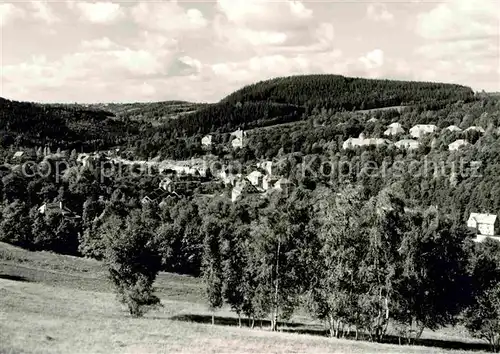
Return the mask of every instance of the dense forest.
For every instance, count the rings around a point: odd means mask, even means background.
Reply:
[[[10,146],[25,147],[46,146],[64,149],[76,149],[86,151],[91,151],[108,148],[126,143],[129,136],[137,136],[139,126],[131,122],[123,122],[116,120],[113,114],[106,111],[76,107],[45,105],[34,103],[12,101],[0,98],[0,126],[1,146],[6,147]]]
[[[425,82],[415,82],[353,78],[336,75],[306,75],[280,78],[259,82],[245,87],[231,94],[221,101],[234,103],[241,102],[257,102],[262,101],[293,104],[310,109],[317,107],[329,109],[352,111],[403,105],[412,105],[431,102],[452,102],[460,100],[468,101],[472,99],[474,95],[473,91],[468,87],[456,85]]]

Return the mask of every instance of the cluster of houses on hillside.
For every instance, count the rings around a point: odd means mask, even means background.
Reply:
[[[233,149],[242,148],[245,146],[245,141],[247,136],[247,132],[243,130],[239,129],[229,134],[232,138],[231,141],[231,145]],[[204,136],[201,141],[202,147],[206,148],[207,149],[211,148],[213,144],[213,135],[208,135]]]
[[[287,193],[291,191],[294,185],[287,179],[276,174],[276,168],[272,161],[264,161],[259,163],[253,171],[246,175],[239,173],[232,173],[225,169],[215,172],[213,176],[209,175],[179,174],[174,171],[161,180],[158,188],[152,193],[146,196],[142,200],[142,204],[153,203],[160,205],[164,199],[190,195],[196,190],[203,195],[208,196],[215,196],[212,192],[203,193],[203,190],[220,190],[226,187],[231,189],[231,199],[233,203],[240,198],[247,195],[260,195],[263,197],[273,190],[283,191]]]
[[[398,141],[393,145],[400,149],[413,150],[418,149],[420,145],[419,139],[428,134],[436,133],[440,130],[436,125],[428,124],[419,124],[409,129],[409,133],[413,139],[403,139]],[[358,138],[348,138],[343,144],[343,150],[360,147],[373,146],[388,146],[392,144],[390,140],[382,138],[366,138],[364,133],[361,133]],[[383,135],[387,137],[393,137],[407,133],[400,123],[394,122],[388,126]],[[448,145],[449,151],[455,151],[470,144],[464,139],[459,139]],[[463,131],[476,131],[482,134],[485,134],[485,129],[478,126],[471,126]],[[454,125],[452,125],[443,129],[453,132],[462,132],[462,129]],[[367,122],[376,122],[376,118],[372,118]],[[498,131],[500,134],[500,129]]]

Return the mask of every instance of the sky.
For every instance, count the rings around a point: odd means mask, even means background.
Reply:
[[[353,0],[277,1],[266,0],[148,1],[89,2],[69,0],[47,1],[0,1],[0,96],[8,99],[45,102],[136,102],[174,100],[201,102],[216,102],[228,94],[248,84],[278,76],[324,73],[361,77],[457,83],[471,87],[475,90],[500,91],[500,0],[449,0],[437,1],[419,0],[405,1],[387,0],[383,2]]]

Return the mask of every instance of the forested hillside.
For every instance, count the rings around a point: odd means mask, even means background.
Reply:
[[[9,146],[24,147],[46,146],[64,149],[93,150],[103,149],[126,143],[127,138],[138,135],[139,126],[131,122],[124,122],[116,120],[114,114],[107,111],[68,105],[46,105],[34,103],[12,101],[0,98],[0,133],[1,145],[5,147]]]
[[[450,84],[423,82],[416,82],[354,78],[337,75],[306,75],[300,76],[285,77],[259,82],[245,87],[226,97],[222,102],[249,102],[262,101],[293,104],[310,109],[315,107],[320,108],[351,111],[402,105],[412,105],[422,103],[465,101],[471,100],[474,95],[473,91],[468,87]]]

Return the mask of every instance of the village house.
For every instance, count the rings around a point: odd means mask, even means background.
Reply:
[[[170,192],[172,192],[172,184],[173,180],[168,177],[166,177],[160,182],[159,187],[161,189]]]
[[[498,218],[496,214],[489,214],[471,213],[471,214],[467,222],[467,227],[474,229],[474,231],[477,235],[479,240],[483,239],[486,237],[495,236],[499,234],[499,223]]]
[[[246,138],[247,134],[246,132],[240,129],[237,130],[237,131],[230,133],[232,134],[230,135],[235,137],[231,142],[233,149],[240,148],[242,148],[244,145],[244,139]]]
[[[247,177],[248,181],[258,188],[262,188],[263,184],[263,182],[264,174],[259,171],[252,171]]]
[[[405,131],[400,123],[399,123],[396,122],[389,125],[387,130],[384,131],[384,135],[387,136],[394,136],[400,134],[404,134],[405,132]]]
[[[420,144],[418,141],[410,139],[404,139],[395,143],[395,146],[400,149],[404,149],[411,150],[418,149],[418,148]]]
[[[366,122],[370,123],[374,123],[379,122],[377,121],[379,120],[374,117],[371,118]]]
[[[451,125],[447,127],[443,130],[447,130],[453,132],[460,132],[463,130],[457,126],[453,125]]]
[[[274,188],[278,190],[283,191],[286,193],[290,192],[293,187],[293,183],[289,180],[285,178],[281,177],[274,185]]]
[[[461,148],[469,145],[468,141],[467,141],[463,139],[460,139],[448,145],[449,149],[449,151],[457,151]]]
[[[234,202],[238,200],[241,196],[245,196],[251,194],[260,194],[260,192],[251,182],[246,179],[244,179],[237,182],[231,192],[231,198],[232,202]]]
[[[472,126],[464,130],[467,132],[470,131],[476,131],[484,134],[485,133],[485,129],[481,127],[477,126]]]
[[[346,140],[343,144],[343,148],[344,150],[358,147],[367,146],[378,146],[387,145],[390,143],[388,140],[380,138],[365,138],[365,134],[361,133],[358,138],[350,138]]]
[[[207,135],[203,137],[201,142],[202,144],[202,146],[207,147],[207,148],[212,146],[212,135]]]
[[[272,176],[273,174],[273,162],[271,161],[265,161],[257,163],[257,168],[259,168],[265,171],[267,175]]]
[[[144,204],[155,204],[157,205],[161,203],[164,198],[171,194],[176,194],[174,190],[170,192],[162,189],[157,189],[148,195],[143,198],[142,197],[141,203]]]
[[[411,128],[410,131],[411,136],[418,139],[419,138],[426,134],[435,133],[438,129],[439,128],[435,125],[428,125],[418,124]]]
[[[25,153],[23,152],[25,151],[18,151],[14,153],[13,158],[15,159],[19,159],[23,157]]]
[[[49,214],[61,214],[63,217],[68,218],[78,219],[81,217],[75,213],[68,208],[64,206],[62,201],[58,201],[60,202],[50,203],[45,203],[37,209],[39,213],[44,215]]]
[[[241,179],[242,175],[240,174],[233,174],[228,172],[224,170],[219,173],[218,177],[222,180],[225,185],[228,185],[235,186],[236,182],[240,179]]]

